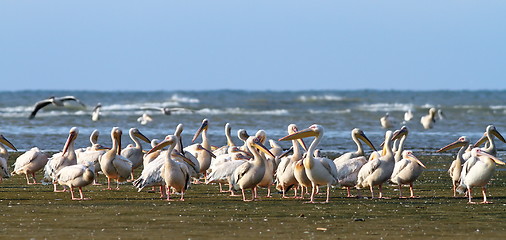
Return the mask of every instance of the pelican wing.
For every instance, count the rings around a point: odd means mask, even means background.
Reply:
[[[361,156],[361,157],[354,158],[346,160],[336,161],[337,159],[334,162],[336,166],[338,179],[341,180],[354,173],[358,173],[359,170],[367,163],[367,159],[365,157]]]
[[[337,170],[335,165],[333,161],[327,158],[320,158],[318,159],[327,170],[336,180],[338,179]]]
[[[39,154],[44,154],[37,148],[35,147],[30,150],[24,153],[17,158],[14,164],[14,171],[16,171],[22,168],[30,163],[35,159],[36,159]]]
[[[76,101],[76,102],[84,107],[86,106],[85,104],[75,97],[73,96],[66,96],[59,98],[61,101]]]
[[[233,174],[235,170],[245,162],[247,161],[243,160],[236,160],[234,161],[224,162],[224,163],[217,165],[215,169],[207,176],[206,183],[212,183],[216,182],[225,181]]]
[[[35,104],[34,108],[29,117],[29,119],[33,119],[39,110],[48,105],[51,104],[51,100],[50,99],[47,99],[40,101]]]
[[[121,178],[128,179],[130,175],[132,168],[132,162],[126,158],[119,155],[118,154],[112,163],[113,165],[116,169]]]
[[[75,165],[67,166],[61,169],[56,175],[56,179],[60,182],[67,182],[72,180],[78,177],[84,175],[82,174],[86,171],[86,167],[84,165],[78,164],[79,165]]]
[[[144,188],[146,187],[160,185],[164,184],[164,180],[162,177],[162,172],[164,168],[164,164],[165,160],[163,157],[159,157],[154,160],[145,166],[142,172],[141,171],[141,176],[133,182],[133,185],[137,188],[139,192]]]
[[[411,160],[405,159],[401,159],[395,164],[393,172],[391,176],[391,179],[394,183],[399,184],[398,180],[397,182],[397,177],[399,173],[409,165],[410,161]]]

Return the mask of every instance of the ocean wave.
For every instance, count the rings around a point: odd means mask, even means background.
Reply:
[[[363,104],[359,106],[358,105],[358,109],[363,111],[378,112],[387,112],[402,111],[406,111],[414,108],[413,104],[392,103],[375,103],[373,104]]]
[[[344,97],[332,95],[313,95],[309,96],[304,95],[297,97],[298,101],[305,102],[309,102],[326,101],[344,101],[345,99]]]
[[[183,103],[200,103],[200,100],[196,98],[187,97],[178,95],[179,94],[175,94],[171,96],[170,100],[174,102]]]
[[[339,114],[350,113],[351,111],[351,109],[339,110],[316,110],[310,109],[309,112],[311,114]]]
[[[234,108],[218,109],[202,108],[204,109],[198,110],[197,109],[196,113],[204,115],[220,115],[224,114],[241,115],[286,115],[290,112],[289,111],[284,109],[266,110],[260,110],[262,111],[238,108]]]

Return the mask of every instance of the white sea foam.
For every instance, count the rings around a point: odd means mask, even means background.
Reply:
[[[317,95],[307,96],[303,95],[298,97],[298,100],[302,102],[306,102],[325,101],[342,101],[346,99],[340,96],[328,95]]]
[[[179,94],[175,94],[169,99],[174,102],[185,103],[199,103],[200,101],[199,99],[195,98],[188,97],[177,95]]]
[[[216,109],[205,108],[200,110],[196,111],[197,113],[205,115],[221,115],[225,114],[242,115],[286,115],[289,113],[288,110],[283,109],[267,110],[260,111],[256,110],[248,110],[240,108],[236,108]]]
[[[317,110],[309,109],[309,113],[312,114],[339,114],[350,113],[351,111],[351,109],[337,110]]]
[[[376,103],[372,104],[363,104],[357,107],[360,110],[374,112],[385,112],[402,111],[406,111],[410,109],[413,109],[413,104],[392,103]]]

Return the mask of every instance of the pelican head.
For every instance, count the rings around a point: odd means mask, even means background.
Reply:
[[[237,133],[239,139],[243,140],[241,141],[245,141],[250,137],[249,135],[245,129],[239,129]]]
[[[426,167],[418,158],[414,156],[412,151],[406,150],[407,151],[403,151],[403,157],[404,159],[408,159],[416,162],[421,166],[424,168],[426,168]]]
[[[66,142],[63,150],[63,154],[67,153],[68,149],[73,142],[74,142],[78,135],[79,131],[77,127],[72,127],[69,132],[69,135]]]
[[[278,140],[280,141],[284,141],[297,139],[309,137],[312,137],[320,135],[323,131],[323,126],[315,124],[314,124],[309,127],[309,128],[290,134]]]
[[[484,134],[473,146],[479,146],[485,142],[488,138],[488,136],[493,137],[491,136],[495,136],[501,141],[506,143],[506,141],[502,135],[498,132],[494,125],[488,125]],[[491,134],[493,135],[490,135]]]
[[[91,134],[90,137],[90,142],[94,144],[98,142],[98,138],[100,133],[99,132],[96,128]]]
[[[473,148],[471,151],[471,156],[479,157],[480,156],[484,156],[489,158],[495,162],[497,164],[502,165],[506,165],[506,163],[500,160],[496,157],[490,154],[479,148]]]
[[[251,137],[247,140],[248,142],[252,148],[253,149],[258,149],[268,155],[272,157],[273,158],[275,158],[275,155],[271,152],[270,151],[262,142],[262,141],[261,137]]]
[[[299,131],[296,125],[294,124],[290,124],[288,127],[288,135],[293,134]],[[305,143],[302,138],[297,140],[304,150],[307,151],[307,147]]]
[[[184,125],[181,123],[179,123],[176,128],[175,132],[174,133],[175,136],[180,136],[184,129]]]
[[[154,152],[160,150],[169,145],[173,145],[173,147],[178,140],[178,137],[173,135],[167,135],[163,141],[162,141],[146,153],[147,154],[153,153]],[[195,164],[189,159],[180,153],[179,152],[175,154],[177,154],[187,163],[194,168],[195,168]],[[174,153],[173,151],[172,154]]]
[[[132,128],[129,130],[129,134],[132,136],[134,136],[148,143],[152,142],[143,134],[136,128]]]
[[[445,151],[460,147],[469,145],[470,141],[468,137],[466,136],[462,136],[456,141],[452,143],[451,143],[444,147],[436,151],[437,152],[445,152]]]
[[[121,129],[117,127],[113,127],[111,131],[111,138],[118,143],[117,147],[118,145],[117,154],[120,155],[121,153],[121,141],[122,131]]]
[[[192,140],[192,142],[196,142],[195,141],[200,134],[205,130],[207,131],[208,127],[208,119],[204,119],[202,122],[201,126],[199,128],[195,134]]]
[[[358,128],[354,128],[352,131],[352,136],[355,136],[360,139],[364,142],[375,151],[377,151],[373,144],[372,143],[367,137],[362,130]]]
[[[216,158],[216,156],[213,152],[208,149],[207,149],[200,144],[197,145],[197,150],[203,150],[209,153],[212,158]]]
[[[258,130],[256,134],[255,133],[255,137],[259,139],[260,140],[262,144],[266,144],[265,143],[267,139],[267,135],[265,131],[263,130]]]
[[[1,134],[0,135],[0,142],[12,149],[16,151],[17,151],[17,150],[14,145]]]

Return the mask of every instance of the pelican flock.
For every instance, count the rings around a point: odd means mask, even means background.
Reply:
[[[348,147],[354,151],[345,152],[331,161],[318,147],[324,139],[325,127],[316,123],[300,131],[295,124],[289,124],[287,134],[276,141],[267,137],[267,132],[260,129],[251,137],[244,128],[237,131],[238,145],[234,141],[231,132],[231,123],[226,123],[224,128],[225,144],[216,147],[211,143],[215,137],[209,130],[210,120],[205,117],[193,135],[191,145],[185,146],[183,139],[183,124],[178,124],[173,135],[168,135],[161,141],[151,140],[137,128],[129,128],[129,136],[134,143],[122,148],[122,131],[118,126],[111,129],[112,146],[108,148],[98,143],[99,130],[91,132],[89,147],[74,148],[80,131],[75,127],[71,127],[62,151],[51,156],[35,146],[16,158],[11,172],[8,165],[8,148],[17,151],[13,144],[0,133],[0,181],[13,175],[24,175],[27,185],[38,184],[36,173],[44,168],[45,174],[44,183],[52,183],[54,192],[71,190],[71,200],[86,200],[82,188],[93,183],[98,184],[97,177],[99,172],[107,177],[107,190],[112,190],[111,181],[116,181],[118,190],[120,183],[131,182],[139,192],[148,187],[159,187],[161,198],[172,202],[174,193],[180,194],[179,200],[184,201],[184,194],[203,180],[207,184],[219,184],[220,190],[234,196],[242,196],[243,201],[261,200],[258,194],[260,188],[268,189],[266,197],[272,197],[271,190],[272,185],[279,191],[280,198],[304,199],[311,187],[309,203],[316,203],[320,195],[320,188],[326,186],[323,203],[330,203],[332,189],[346,188],[346,197],[353,197],[351,189],[369,188],[373,199],[389,199],[384,196],[384,187],[389,182],[396,186],[400,198],[404,198],[402,191],[403,184],[409,186],[411,198],[416,198],[413,185],[427,167],[411,150],[404,150],[409,130],[406,126],[394,131],[388,130],[394,127],[390,114],[386,113],[380,120],[385,133],[382,151],[377,151],[372,142],[359,127],[351,130],[351,138],[354,144]],[[448,170],[451,180],[453,197],[457,198],[459,193],[465,194],[468,203],[473,203],[474,188],[481,188],[484,203],[491,203],[487,198],[487,185],[492,181],[496,165],[506,165],[497,155],[498,145],[495,140],[506,141],[494,125],[488,125],[481,138],[472,144],[469,137],[463,136],[435,152],[439,153],[459,148]],[[72,101],[85,106],[80,100],[73,96],[47,98],[36,103],[28,118],[33,119],[40,110],[49,105],[61,107],[67,102]],[[433,129],[436,119],[444,119],[441,109],[430,108],[428,114],[419,118],[423,129]],[[156,110],[168,116],[173,112],[188,110],[183,108],[145,107],[141,110]],[[92,121],[99,121],[102,104],[98,103],[92,111]],[[414,117],[410,108],[404,115],[404,124],[408,124]],[[145,113],[139,120],[143,126],[153,120]],[[368,157],[362,143],[369,146],[372,151]],[[308,148],[303,138],[314,137]],[[150,143],[150,149],[144,150],[141,141]],[[292,141],[288,149],[284,148],[283,141]],[[251,190],[252,198],[246,198],[246,190]],[[57,184],[64,186],[64,190],[57,190]],[[79,192],[78,198],[73,194],[76,187]],[[373,190],[377,186],[379,190],[378,196]],[[228,184],[228,189],[224,191],[223,184]],[[289,191],[293,191],[293,197],[288,197]],[[135,171],[140,171],[140,175],[136,178]],[[201,142],[195,143],[201,135]]]

